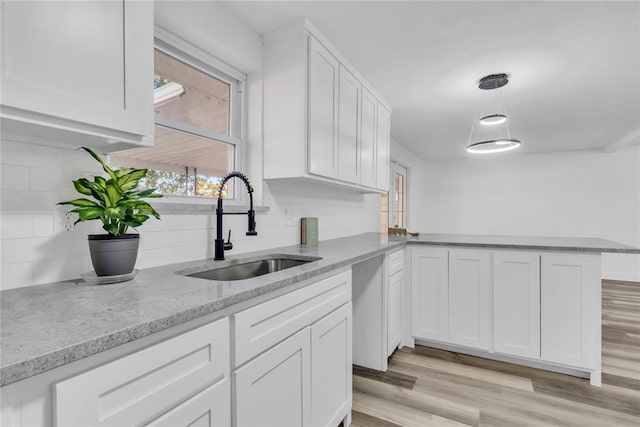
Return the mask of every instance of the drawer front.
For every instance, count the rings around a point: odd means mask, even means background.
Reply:
[[[221,381],[229,380],[229,319],[224,318],[119,359],[54,385],[55,401],[55,418],[57,426],[101,426],[144,425],[193,394]]]
[[[404,266],[404,250],[400,250],[387,254],[387,265],[388,271],[387,276],[393,275],[393,274],[403,270]]]
[[[230,380],[226,379],[209,387],[154,421],[146,425],[148,427],[182,427],[180,426],[225,427],[231,425],[231,393]]]
[[[351,300],[351,269],[317,282],[301,289],[279,297],[243,311],[235,315],[235,332],[236,366],[240,365],[267,349]]]

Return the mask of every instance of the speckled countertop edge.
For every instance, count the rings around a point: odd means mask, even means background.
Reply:
[[[104,286],[80,286],[81,280],[75,280],[0,292],[2,303],[2,364],[0,370],[0,386],[12,383],[210,314],[256,297],[350,265],[405,245],[458,246],[485,248],[588,252],[595,253],[606,252],[640,254],[639,249],[600,239],[500,236],[475,236],[432,234],[422,234],[419,238],[392,237],[376,233],[368,233],[362,235],[325,241],[309,247],[297,245],[228,256],[226,261],[203,260],[145,269],[131,282]],[[256,278],[234,282],[219,282],[184,277],[175,273],[187,273],[244,262],[266,255],[284,254],[305,257],[321,256],[322,260]],[[39,304],[45,305],[43,323],[48,315],[52,315],[51,328],[42,330],[29,324],[29,311],[43,309]],[[55,326],[70,325],[90,330],[74,331],[79,336],[71,342],[57,343],[55,335],[68,335]],[[72,309],[66,318],[64,310],[57,310],[55,304],[65,305],[69,299],[84,306],[83,295],[89,302],[85,313],[75,313]],[[35,349],[26,350],[37,336],[28,337],[34,331],[53,336],[51,342]],[[147,313],[142,306],[146,304],[163,306],[160,310]],[[170,300],[185,299],[184,303],[165,304],[164,297]],[[96,322],[82,320],[83,315],[88,317],[98,316]],[[101,322],[107,323],[110,327],[92,329]],[[121,309],[120,304],[124,304],[129,309]],[[17,325],[16,331],[6,331]],[[139,307],[128,300],[138,301]],[[105,293],[111,299],[103,300]],[[26,318],[20,319],[22,313]]]

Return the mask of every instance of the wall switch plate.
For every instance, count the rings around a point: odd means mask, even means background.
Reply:
[[[285,226],[288,227],[296,227],[295,214],[291,209],[285,209]]]

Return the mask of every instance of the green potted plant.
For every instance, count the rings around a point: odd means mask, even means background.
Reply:
[[[79,215],[74,224],[91,220],[101,220],[106,234],[94,234],[88,236],[91,259],[97,276],[112,276],[132,273],[137,257],[139,242],[139,234],[127,234],[127,229],[139,227],[152,216],[160,220],[160,215],[143,199],[163,197],[153,189],[137,189],[139,181],[147,175],[147,169],[136,169],[132,168],[112,169],[94,152],[88,148],[81,147],[102,165],[103,170],[108,174],[108,180],[101,176],[93,176],[93,181],[83,178],[73,181],[76,191],[84,196],[91,196],[94,200],[79,198],[57,204],[76,206],[71,212]]]

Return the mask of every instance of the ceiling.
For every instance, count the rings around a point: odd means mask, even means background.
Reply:
[[[619,149],[640,142],[640,2],[526,1],[406,1],[228,1],[224,4],[259,34],[263,34],[302,17],[307,17],[325,35],[392,107],[392,138],[426,159],[441,159],[471,156],[465,152],[472,124],[481,107],[484,92],[477,88],[479,78],[492,73],[508,73],[511,82],[499,91],[508,115],[511,136],[523,140],[523,146],[512,154],[589,149]]]

